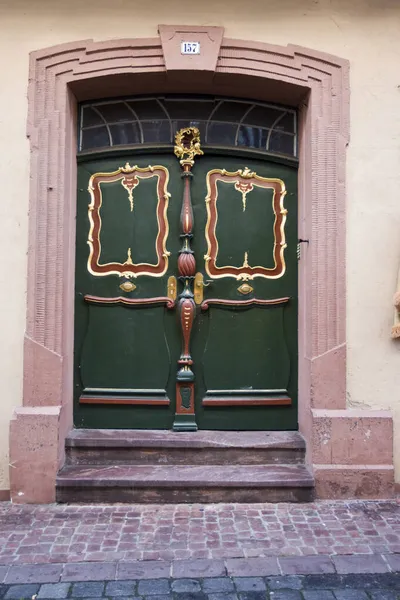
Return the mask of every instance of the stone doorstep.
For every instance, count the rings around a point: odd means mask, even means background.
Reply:
[[[400,572],[400,555],[360,555],[352,555],[287,557],[272,557],[243,559],[239,558],[214,560],[208,559],[165,561],[146,561],[95,562],[60,564],[37,564],[0,566],[0,584],[40,584],[66,582],[143,580],[148,579],[174,579],[222,577],[254,577],[323,575],[384,574]]]
[[[202,430],[188,433],[159,430],[119,430],[89,429],[72,429],[66,438],[65,447],[113,448],[117,447],[124,448],[191,448],[256,449],[305,449],[305,440],[298,431],[246,431],[242,432],[228,431],[216,431]]]

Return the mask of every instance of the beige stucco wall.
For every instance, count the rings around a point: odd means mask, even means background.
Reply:
[[[389,337],[392,318],[391,299],[395,287],[400,259],[400,79],[396,77],[400,56],[400,3],[396,0],[250,0],[244,4],[241,0],[191,2],[154,0],[150,3],[124,0],[70,0],[66,3],[59,0],[0,0],[0,71],[2,78],[0,89],[0,173],[1,189],[0,281],[2,285],[0,300],[1,361],[0,376],[2,391],[0,418],[0,490],[8,488],[8,427],[13,408],[22,402],[22,343],[25,321],[29,146],[25,136],[27,102],[28,54],[31,50],[79,39],[93,38],[97,40],[126,37],[152,37],[157,34],[157,23],[177,24],[223,25],[228,37],[249,39],[284,45],[294,43],[334,54],[351,60],[351,138],[347,163],[348,209],[347,249],[348,263],[348,404],[353,407],[390,408],[395,416],[396,480],[400,480],[400,342],[392,342]]]

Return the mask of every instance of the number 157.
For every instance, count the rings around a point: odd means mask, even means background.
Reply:
[[[200,52],[200,46],[199,42],[182,42],[181,45],[181,53],[184,54],[199,54]]]

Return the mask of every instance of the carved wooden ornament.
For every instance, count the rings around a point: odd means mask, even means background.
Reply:
[[[88,238],[88,243],[90,250],[88,261],[88,270],[92,275],[97,276],[117,275],[129,278],[145,275],[156,277],[161,277],[167,270],[169,253],[166,247],[169,228],[167,216],[167,210],[170,195],[168,191],[169,171],[163,166],[150,166],[143,168],[136,166],[131,167],[128,163],[116,171],[107,173],[97,173],[91,176],[88,189],[91,199],[88,210],[90,226]],[[134,263],[131,254],[131,249],[127,248],[127,257],[124,263],[114,262],[101,264],[101,225],[102,185],[113,182],[119,181],[126,190],[131,211],[134,212],[134,189],[139,185],[141,179],[147,179],[157,177],[157,216],[158,230],[155,242],[156,253],[158,259],[156,264],[144,263]]]
[[[207,220],[205,232],[207,243],[207,253],[205,257],[205,270],[211,278],[233,277],[240,281],[247,281],[259,277],[275,279],[283,276],[286,268],[284,256],[284,251],[287,246],[285,238],[285,226],[287,211],[283,203],[286,191],[284,182],[280,179],[264,178],[246,168],[235,172],[229,172],[224,169],[215,169],[207,172],[207,195],[206,199],[207,215]],[[218,219],[217,201],[218,197],[218,182],[233,184],[235,189],[242,194],[243,211],[246,210],[247,195],[256,187],[273,190],[272,206],[275,215],[274,228],[274,245],[273,249],[274,267],[254,266],[249,265],[247,253],[245,253],[243,265],[239,267],[231,266],[217,266],[218,252],[218,241],[216,233],[216,227]]]

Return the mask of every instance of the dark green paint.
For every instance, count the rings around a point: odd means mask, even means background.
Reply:
[[[205,313],[199,314],[195,322],[192,340],[196,391],[196,419],[199,429],[265,430],[297,428],[297,189],[297,170],[291,167],[258,160],[241,160],[232,156],[218,157],[205,155],[196,161],[193,171],[192,191],[195,219],[193,246],[199,267],[208,279],[202,258],[208,249],[204,233],[207,218],[204,199],[206,195],[206,173],[213,168],[223,168],[231,172],[247,167],[261,176],[283,179],[287,190],[284,204],[288,211],[285,228],[287,247],[285,251],[286,273],[279,279],[256,278],[248,282],[254,288],[254,292],[245,296],[237,291],[242,282],[232,278],[215,279],[204,290],[204,297],[238,300],[254,297],[268,299],[290,296],[288,305],[239,309],[211,306]],[[248,251],[249,264],[273,267],[273,228],[272,191],[255,188],[247,196],[244,213],[241,195],[232,184],[218,183],[218,221],[216,230],[219,243],[217,266],[230,265],[239,267],[243,264],[244,252]],[[203,407],[201,402],[209,390],[225,390],[241,390],[247,398],[258,397],[256,389],[269,389],[286,390],[293,402],[292,406],[243,407]]]
[[[176,311],[168,311],[163,307],[135,308],[123,306],[86,305],[82,295],[142,297],[166,296],[169,275],[178,275],[177,258],[180,245],[179,218],[182,200],[182,184],[179,161],[170,153],[166,154],[122,156],[82,163],[78,170],[78,191],[75,324],[75,425],[80,427],[137,428],[171,428],[174,420],[176,373],[181,341]],[[243,283],[231,278],[213,280],[210,286],[204,289],[205,297],[243,300],[252,296],[269,299],[288,296],[292,299],[286,306],[254,307],[239,310],[211,306],[204,314],[198,309],[193,329],[191,349],[194,362],[196,418],[197,426],[204,429],[297,429],[297,172],[295,167],[264,160],[225,155],[208,150],[207,154],[197,159],[193,169],[192,198],[195,222],[192,246],[196,256],[197,268],[208,281],[203,257],[208,249],[204,235],[206,220],[206,173],[214,167],[234,171],[248,167],[262,176],[284,179],[287,190],[285,203],[288,213],[285,229],[288,247],[285,252],[286,274],[277,280],[257,278],[249,282],[255,291],[248,296],[241,295],[237,288]],[[169,231],[167,248],[171,253],[167,274],[160,278],[140,276],[133,281],[137,289],[127,294],[118,289],[122,281],[118,276],[94,277],[87,270],[88,247],[87,238],[89,225],[87,211],[89,200],[87,189],[90,174],[113,171],[128,161],[142,167],[159,164],[168,168],[170,173],[169,190],[171,197],[168,211]],[[272,191],[256,188],[248,194],[244,213],[241,195],[232,185],[219,183],[217,236],[219,241],[218,265],[241,266],[247,250],[250,265],[273,266],[273,230]],[[102,260],[124,262],[127,248],[131,246],[133,262],[155,262],[154,242],[157,229],[155,214],[155,180],[142,180],[133,192],[135,209],[131,213],[127,193],[120,184],[103,185],[102,228]],[[142,390],[150,396],[170,397],[170,407],[79,405],[78,400],[83,388],[115,388],[114,398],[122,397],[126,390]],[[231,395],[259,396],[257,389],[286,391],[293,401],[292,407],[202,407],[202,399],[208,395],[227,394],[221,390],[231,390]],[[190,388],[187,397],[182,389],[182,402],[190,402]]]

